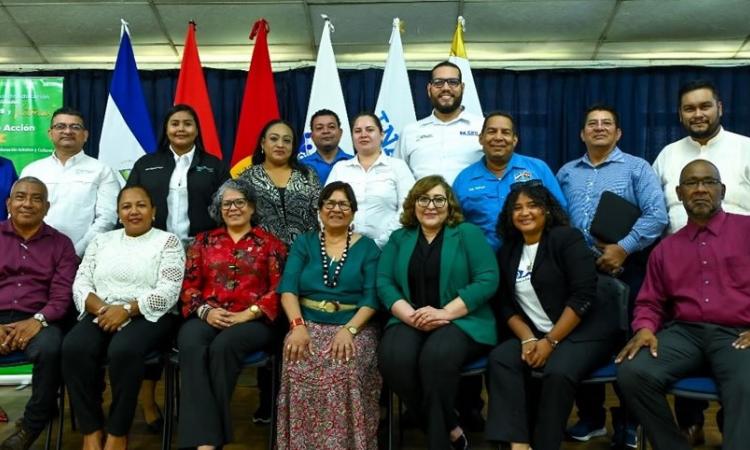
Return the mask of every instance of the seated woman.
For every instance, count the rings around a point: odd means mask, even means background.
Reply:
[[[278,449],[378,449],[377,436],[381,380],[376,367],[377,327],[367,324],[378,308],[375,290],[375,277],[379,250],[371,239],[352,232],[351,225],[358,205],[350,185],[335,181],[323,188],[318,203],[321,230],[300,235],[292,246],[279,289],[282,305],[290,322],[290,330],[284,341],[281,386],[278,398]]]
[[[232,441],[230,401],[246,355],[267,348],[273,337],[272,322],[277,318],[280,297],[276,292],[286,255],[286,249],[282,242],[271,234],[255,226],[257,219],[255,212],[256,198],[253,188],[246,180],[227,180],[218,190],[209,211],[221,227],[211,231],[199,233],[187,253],[186,273],[182,293],[182,313],[188,320],[181,328],[178,339],[181,385],[180,411],[178,448],[197,447],[201,449],[212,449]]]
[[[502,276],[500,287],[493,303],[500,315],[497,321],[507,325],[514,337],[503,342],[490,353],[488,367],[489,408],[485,434],[488,440],[511,444],[512,450],[558,450],[561,445],[565,426],[573,404],[576,384],[595,368],[606,363],[612,355],[617,329],[617,313],[596,304],[597,275],[593,253],[587,248],[580,230],[567,226],[568,221],[560,205],[545,187],[535,179],[512,186],[498,221],[498,232],[504,243],[497,256]],[[531,369],[543,373],[538,393],[529,377]]]
[[[83,437],[83,449],[101,449],[105,430],[107,434],[104,449],[119,450],[127,447],[127,435],[131,427],[140,386],[144,373],[144,357],[167,341],[179,316],[170,312],[178,299],[183,280],[185,256],[180,239],[175,235],[152,227],[155,211],[150,194],[142,186],[127,186],[120,191],[117,201],[118,217],[124,228],[97,235],[88,246],[73,285],[73,300],[79,313],[78,322],[64,339],[62,349],[62,372]],[[112,397],[109,418],[105,421],[101,407],[104,383],[102,367],[108,363]]]
[[[379,350],[379,367],[385,381],[413,411],[418,411],[427,434],[427,448],[432,450],[452,448],[468,449],[468,442],[458,422],[454,406],[462,366],[487,353],[496,342],[495,319],[488,303],[498,286],[498,270],[491,248],[478,227],[464,222],[457,200],[450,187],[441,176],[427,176],[416,182],[405,200],[401,217],[403,228],[392,233],[379,261],[377,286],[379,298],[393,316],[388,323]]]
[[[353,119],[352,139],[356,154],[354,158],[340,162],[333,166],[327,182],[342,181],[351,184],[358,201],[359,211],[354,220],[355,230],[373,239],[382,248],[387,242],[392,231],[401,227],[398,220],[402,210],[403,201],[414,183],[414,178],[411,171],[403,160],[387,156],[383,151],[381,145],[384,135],[380,120],[373,113],[362,113]]]

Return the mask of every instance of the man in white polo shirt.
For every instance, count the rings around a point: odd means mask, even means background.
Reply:
[[[404,127],[399,145],[393,156],[405,160],[417,180],[425,176],[436,174],[443,176],[451,186],[459,172],[482,157],[483,153],[478,141],[484,118],[468,112],[461,106],[464,87],[460,67],[448,61],[439,62],[432,70],[431,79],[427,86],[427,92],[433,106],[432,115]]]
[[[82,256],[88,244],[95,235],[112,229],[116,222],[116,200],[120,187],[118,180],[113,170],[107,165],[87,155],[82,151],[88,135],[82,114],[77,110],[64,106],[53,113],[48,135],[55,148],[50,156],[34,162],[24,168],[20,177],[33,176],[43,181],[48,188],[50,207],[44,221],[70,238],[73,243],[78,256]]]

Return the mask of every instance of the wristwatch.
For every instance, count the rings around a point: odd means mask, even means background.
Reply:
[[[346,330],[352,334],[354,336],[356,336],[358,334],[359,330],[357,327],[353,326],[350,326],[346,327]]]
[[[132,305],[129,303],[125,303],[125,304],[121,306],[125,309],[128,314],[128,318],[132,316]]]
[[[33,319],[34,319],[40,322],[41,326],[44,328],[48,326],[48,324],[45,317],[42,313],[37,313],[33,315]]]
[[[259,306],[255,304],[252,304],[249,309],[252,314],[253,312],[253,319],[259,318],[262,314],[262,312]]]

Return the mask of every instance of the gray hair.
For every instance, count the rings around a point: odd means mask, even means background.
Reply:
[[[254,188],[250,182],[242,178],[229,179],[222,184],[212,198],[212,201],[208,209],[210,217],[220,226],[224,226],[221,210],[221,204],[223,201],[223,196],[227,189],[235,190],[241,193],[255,209],[250,222],[253,226],[257,225],[260,219],[256,206],[257,202],[257,197]]]
[[[21,183],[26,183],[38,185],[42,188],[44,202],[48,201],[48,190],[45,183],[37,177],[29,176],[24,176],[15,181],[11,187],[11,194],[15,190],[16,186]]]

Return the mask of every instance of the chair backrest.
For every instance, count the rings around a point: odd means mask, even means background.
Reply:
[[[628,334],[630,329],[628,305],[629,297],[629,289],[628,285],[618,279],[611,276],[599,273],[597,284],[597,294],[599,305],[609,304],[607,310],[616,312],[617,318],[618,328],[622,331]]]

